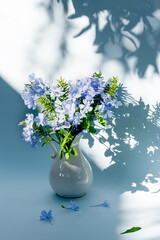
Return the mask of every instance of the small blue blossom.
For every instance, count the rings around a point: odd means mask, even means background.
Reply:
[[[69,92],[68,99],[73,99],[73,100],[77,99],[81,97],[81,89],[77,84],[75,85],[74,83],[74,86],[72,82],[69,82],[70,94]]]
[[[64,93],[62,87],[58,86],[56,85],[58,84],[53,84],[51,88],[51,98],[54,99],[55,97],[59,97],[63,95]]]
[[[76,111],[78,107],[77,106],[77,102],[73,99],[68,99],[65,101],[63,101],[62,106],[64,110],[66,116],[67,114],[71,120],[72,119],[74,114]]]
[[[30,143],[33,148],[36,148],[37,143],[41,141],[41,139],[38,134],[37,134],[32,131],[34,130],[26,127],[24,129],[23,127],[22,137],[26,142]]]
[[[65,114],[65,113],[62,109],[60,113],[59,111],[59,114],[57,114],[58,119],[58,123],[61,124],[63,124],[63,121],[64,123],[66,119]]]
[[[78,112],[76,112],[72,123],[74,125],[72,126],[78,127],[76,126],[80,124],[81,121],[82,123],[81,117],[82,119],[82,114]]]
[[[110,205],[106,199],[103,203],[96,205],[89,206],[92,207],[98,207],[99,206],[110,207]]]
[[[52,131],[54,132],[57,128],[58,126],[58,122],[57,118],[52,119],[54,120],[48,120],[48,125],[52,127]]]
[[[101,78],[95,77],[96,78],[92,78],[91,81],[91,86],[94,90],[96,93],[96,95],[99,94],[103,93],[105,89],[104,83],[103,82]]]
[[[35,91],[29,86],[27,85],[23,91],[21,95],[23,100],[24,100],[25,105],[30,109],[32,109],[30,108],[34,109],[36,108],[36,104],[38,99],[38,96],[37,96]]]
[[[93,107],[91,107],[91,103],[92,102],[89,101],[85,102],[85,104],[81,104],[80,106],[81,112],[80,110],[81,114],[85,114],[91,111],[92,111]]]
[[[71,207],[66,207],[62,205],[61,206],[61,207],[66,209],[70,209],[74,211],[79,211],[79,206],[76,205],[75,201],[70,201]]]
[[[107,101],[111,100],[111,96],[108,94],[103,93],[102,92],[101,97],[105,103],[106,100]]]
[[[66,121],[65,122],[62,126],[62,129],[69,128],[71,127],[70,123]]]
[[[52,214],[52,210],[49,210],[48,214],[44,209],[41,213],[40,218],[41,221],[46,221],[53,225],[52,222],[53,218]]]
[[[30,84],[25,85],[25,87],[22,93],[22,97],[26,106],[30,109],[35,109],[36,107],[37,101],[39,98],[39,96],[42,96],[48,94],[48,92],[47,87],[42,78],[36,78],[34,73],[32,74],[30,74],[29,77]]]
[[[32,82],[32,86],[31,84],[33,90],[35,91],[37,95],[43,96],[45,94],[46,88],[43,82],[43,79],[39,78],[37,78]]]
[[[33,114],[26,114],[25,124],[26,124],[23,129],[22,133],[22,137],[25,141],[30,143],[32,147],[34,147],[35,148],[37,143],[41,141],[41,140],[38,134],[35,134],[33,130],[34,117]]]
[[[41,126],[43,126],[47,125],[48,121],[48,119],[44,113],[39,113],[37,117],[35,117],[35,120],[33,121],[35,121],[37,126],[43,125]]]
[[[102,114],[105,110],[105,106],[104,102],[101,102],[101,104],[97,106],[97,110]]]

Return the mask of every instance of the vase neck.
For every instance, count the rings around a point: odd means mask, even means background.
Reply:
[[[73,147],[77,150],[79,150],[79,143],[82,136],[82,133],[80,133],[77,135],[76,136],[71,145]]]

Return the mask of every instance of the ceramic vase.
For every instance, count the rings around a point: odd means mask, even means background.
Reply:
[[[78,134],[72,143],[72,148],[73,146],[76,150],[77,152],[77,156],[73,155],[68,159],[70,160],[66,160],[64,156],[60,160],[58,154],[56,154],[55,158],[51,167],[49,175],[49,181],[52,188],[55,193],[59,196],[67,198],[74,198],[84,196],[87,192],[91,185],[93,180],[93,176],[92,169],[89,163],[85,157],[82,154],[79,147],[79,144],[82,134]]]

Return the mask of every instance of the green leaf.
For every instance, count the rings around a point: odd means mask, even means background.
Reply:
[[[103,117],[99,116],[98,117],[98,121],[102,126],[106,127],[107,126],[107,122],[106,121]]]
[[[47,143],[48,143],[52,140],[50,139],[45,139],[42,145],[43,146]]]
[[[65,208],[64,205],[61,205],[62,208]]]
[[[110,79],[110,81],[112,84],[110,87],[107,85],[104,93],[108,94],[112,97],[114,97],[114,95],[117,91],[118,87],[117,82],[118,82],[118,78],[116,77],[114,77]]]
[[[70,156],[68,152],[65,153],[65,158],[68,160]]]
[[[52,105],[52,101],[51,101],[47,98],[43,96],[39,96],[38,101],[37,99],[38,104],[39,102],[41,106],[44,107],[45,112],[48,113],[53,111],[54,109]]]
[[[75,148],[71,147],[70,148],[70,152],[71,154],[76,156],[77,154],[77,152]]]
[[[64,131],[61,127],[60,129],[60,133],[63,135],[64,135]]]
[[[122,234],[131,233],[141,230],[141,227],[132,227],[131,229],[125,230],[127,231],[120,233]]]
[[[62,147],[59,153],[59,158],[62,159],[63,154],[62,149]]]
[[[93,77],[103,78],[102,75],[101,70],[99,70],[99,73],[96,73],[96,71],[93,75]]]
[[[51,117],[47,120],[50,121],[54,119],[54,116],[52,114]]]
[[[69,91],[69,87],[67,82],[66,82],[61,76],[59,80],[57,80],[57,83],[58,87],[61,87],[62,91],[64,94],[59,98],[61,102],[62,101],[63,101],[67,99]]]
[[[85,119],[83,123],[83,128],[88,129],[89,129],[90,125],[90,121],[89,121]]]
[[[64,147],[66,144],[67,143],[73,139],[73,137],[71,133],[72,132],[66,132],[66,133],[62,130],[64,133],[64,137],[60,143],[61,147]],[[61,132],[61,129],[60,130]]]
[[[96,133],[96,129],[94,127],[90,126],[89,128],[89,132],[92,133]]]

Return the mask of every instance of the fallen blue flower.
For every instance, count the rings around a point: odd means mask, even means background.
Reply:
[[[41,221],[48,221],[49,223],[53,225],[52,222],[53,217],[52,214],[52,210],[49,210],[48,214],[44,209],[41,213],[40,218]]]
[[[110,207],[110,205],[106,199],[102,204],[95,205],[89,206],[92,207],[98,207],[99,206]]]
[[[75,201],[70,201],[71,207],[66,207],[63,205],[61,205],[62,208],[74,210],[75,211],[79,211],[79,206],[76,206],[76,205]]]

